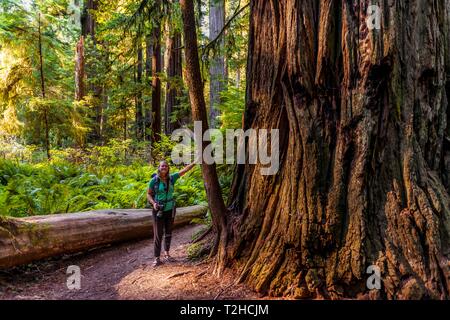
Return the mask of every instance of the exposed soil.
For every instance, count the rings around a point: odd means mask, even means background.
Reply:
[[[258,295],[242,284],[234,285],[235,275],[229,270],[220,278],[211,275],[211,264],[206,262],[192,262],[187,257],[187,249],[194,233],[203,227],[196,225],[174,230],[171,254],[177,261],[153,268],[153,239],[101,248],[74,255],[69,255],[32,264],[5,271],[0,271],[0,299],[94,299],[98,300],[121,299],[199,299],[258,299]],[[81,270],[81,290],[69,290],[66,284],[68,276],[67,268],[72,265],[78,265]]]

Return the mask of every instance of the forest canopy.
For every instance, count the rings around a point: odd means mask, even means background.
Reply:
[[[180,5],[178,1],[155,1],[1,0],[0,12],[0,204],[3,209],[1,214],[18,216],[69,212],[110,207],[145,207],[145,187],[159,160],[170,159],[170,152],[174,144],[169,137],[175,128],[192,127],[188,91],[183,78],[184,64]],[[248,24],[248,8],[239,1],[229,1],[218,4],[198,1],[196,5],[203,85],[212,126],[221,129],[241,127],[245,86],[245,70]],[[184,197],[180,204],[193,204],[205,201],[202,183],[191,178],[180,191]],[[229,189],[232,167],[222,166],[221,182],[225,191]],[[199,171],[191,174],[198,177]]]

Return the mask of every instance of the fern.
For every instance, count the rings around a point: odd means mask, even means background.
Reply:
[[[156,168],[148,165],[135,162],[129,165],[120,164],[114,165],[94,166],[88,160],[81,164],[74,164],[61,157],[50,162],[25,163],[9,160],[0,160],[0,206],[2,210],[0,215],[7,216],[21,217],[25,216],[84,211],[109,208],[145,208],[147,204],[146,195],[148,183],[151,178],[152,173],[156,172]],[[178,207],[206,203],[206,196],[200,171],[194,170],[179,180],[176,186],[174,194]],[[177,172],[178,168],[172,168],[173,172]],[[104,154],[111,154],[103,150]]]

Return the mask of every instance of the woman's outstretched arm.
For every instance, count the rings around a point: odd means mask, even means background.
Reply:
[[[180,177],[184,175],[192,169],[197,164],[194,162],[185,167],[181,170],[179,172]]]

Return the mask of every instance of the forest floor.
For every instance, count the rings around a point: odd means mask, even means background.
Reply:
[[[181,299],[203,300],[222,299],[259,299],[257,294],[242,284],[235,284],[235,275],[231,270],[227,270],[223,276],[219,278],[211,275],[211,263],[190,261],[187,257],[187,249],[194,233],[200,230],[203,226],[196,225],[174,230],[173,234],[171,255],[176,259],[171,263],[165,263],[157,268],[153,268],[153,239],[94,249],[87,252],[51,259],[5,271],[0,271],[0,299],[16,300],[21,299],[29,299],[98,300],[129,299],[137,300],[146,299],[166,299],[170,300]],[[67,268],[72,265],[79,266],[81,271],[81,290],[68,290],[67,285]]]

